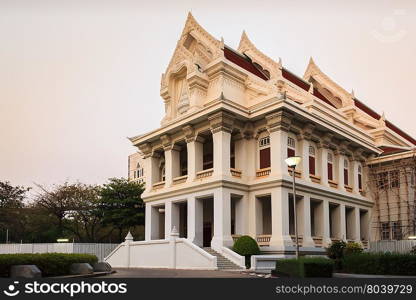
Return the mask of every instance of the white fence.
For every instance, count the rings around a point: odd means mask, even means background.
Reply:
[[[387,240],[383,241],[384,240],[380,241],[370,242],[369,252],[392,252],[405,253],[409,253],[412,248],[412,247],[416,246],[416,240],[401,240],[393,241]]]
[[[97,256],[99,261],[101,261],[115,249],[119,245],[117,244],[80,243],[42,243],[26,244],[0,244],[0,254],[28,253],[74,253],[93,254]]]

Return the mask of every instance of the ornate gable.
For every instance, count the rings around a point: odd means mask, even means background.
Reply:
[[[175,50],[166,70],[161,79],[161,95],[165,103],[165,109],[166,115],[162,121],[162,125],[167,123],[172,120],[181,115],[199,108],[205,95],[208,84],[208,79],[204,72],[205,66],[218,57],[223,55],[223,42],[216,39],[198,24],[194,17],[189,12],[184,28],[176,46]]]
[[[271,79],[275,79],[281,77],[281,68],[282,70],[281,59],[278,63],[257,49],[254,45],[249,39],[245,31],[243,31],[238,48],[239,52],[248,56],[252,61],[261,71],[265,73],[267,77]]]

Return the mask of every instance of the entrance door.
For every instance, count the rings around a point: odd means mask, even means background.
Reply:
[[[212,232],[212,226],[211,222],[204,222],[203,231],[203,247],[209,247],[211,246]]]

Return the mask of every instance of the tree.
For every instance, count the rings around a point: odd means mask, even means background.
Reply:
[[[122,241],[122,236],[123,230],[131,228],[140,225],[144,225],[144,204],[141,195],[144,189],[143,185],[123,178],[120,179],[116,178],[110,178],[109,183],[104,184],[100,192],[101,197],[98,211],[99,211],[103,225],[110,225],[118,229],[118,235],[119,241]]]
[[[20,186],[13,186],[7,181],[0,181],[0,208],[10,208],[14,209],[16,208],[20,208],[24,206],[23,202],[26,196],[26,192],[27,192],[31,189]]]
[[[12,233],[15,238],[17,232],[22,232],[22,224],[23,218],[21,217],[22,209],[25,205],[24,206],[24,202],[27,192],[31,189],[20,186],[13,186],[7,181],[0,181],[0,217],[1,237],[2,241],[5,237],[6,228],[9,232],[9,238]]]
[[[68,233],[75,237],[79,242],[96,242],[105,238],[111,233],[111,229],[101,227],[101,222],[100,215],[97,211],[100,202],[99,197],[100,187],[96,186],[79,183],[72,184],[68,183],[60,185],[56,185],[50,190],[38,185],[41,191],[37,196],[35,202],[35,206],[46,210],[48,214],[53,216],[58,228],[58,234],[61,236],[68,236]]]

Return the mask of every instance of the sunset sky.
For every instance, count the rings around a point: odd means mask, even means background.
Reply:
[[[386,118],[416,138],[416,101],[414,91],[416,84],[416,1],[407,0],[384,1],[380,0],[358,1],[290,0],[252,1],[211,1],[67,0],[0,0],[0,179],[23,185],[62,183],[66,180],[100,184],[110,177],[127,176],[127,156],[135,151],[126,137],[144,133],[159,127],[164,112],[163,101],[159,94],[161,74],[165,71],[185,22],[189,10],[201,25],[217,39],[223,37],[227,45],[236,49],[243,29],[259,49],[274,59],[282,58],[284,66],[302,77],[310,55],[322,70],[348,91],[354,89],[356,97],[379,113],[385,112]]]

